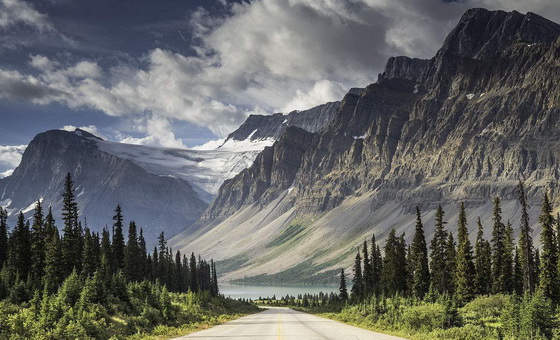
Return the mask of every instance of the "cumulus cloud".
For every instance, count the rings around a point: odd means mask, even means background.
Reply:
[[[230,4],[223,2],[228,15],[216,16],[203,10],[196,11],[190,21],[195,36],[197,56],[186,56],[163,49],[148,50],[144,57],[133,64],[121,64],[104,69],[94,61],[86,60],[71,65],[40,55],[31,56],[30,64],[36,72],[31,75],[13,71],[0,71],[0,98],[26,100],[39,104],[58,102],[74,109],[88,108],[98,110],[112,116],[126,117],[135,130],[147,136],[142,138],[124,137],[125,142],[181,147],[183,142],[173,132],[173,123],[183,121],[210,128],[218,136],[227,135],[251,113],[268,113],[308,108],[329,101],[339,100],[350,87],[361,87],[375,81],[389,56],[398,55],[426,58],[433,56],[447,34],[467,8],[474,6],[511,9],[557,15],[559,6],[552,1],[490,0],[453,1],[429,0],[289,0],[266,0]],[[0,0],[4,4],[18,4],[25,7],[21,0]],[[40,14],[24,22],[42,22]]]
[[[49,31],[54,29],[52,24],[46,15],[37,11],[32,5],[22,0],[0,0],[0,27],[5,28],[19,24],[23,24],[37,29],[41,31]]]
[[[21,160],[23,153],[27,146],[25,145],[19,145],[15,146],[0,146],[0,169],[8,169],[0,173],[0,178],[8,176],[12,173],[14,168],[18,166]]]
[[[304,91],[300,89],[297,90],[294,98],[284,106],[283,111],[286,112],[290,112],[294,110],[300,110],[309,108],[320,105],[333,100],[342,98],[347,91],[347,88],[342,83],[329,81],[330,80],[322,80],[317,82],[316,82],[312,89],[308,91]]]

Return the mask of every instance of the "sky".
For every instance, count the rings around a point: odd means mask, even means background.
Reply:
[[[535,12],[560,23],[560,3],[556,0],[240,0],[0,0],[0,178],[9,174],[18,165],[25,147],[36,134],[51,129],[72,129],[80,127],[108,140],[171,147],[190,147],[223,137],[236,128],[251,114],[267,114],[305,109],[330,101],[340,100],[351,87],[362,87],[374,82],[390,56],[403,55],[421,58],[431,58],[464,12],[471,7]]]

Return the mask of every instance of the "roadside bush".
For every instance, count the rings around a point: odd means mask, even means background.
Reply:
[[[437,303],[425,303],[413,306],[405,306],[402,315],[402,320],[405,326],[413,330],[417,330],[430,331],[436,329],[444,329],[447,320],[446,309],[444,305]]]

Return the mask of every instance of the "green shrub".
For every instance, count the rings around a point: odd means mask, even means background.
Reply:
[[[418,330],[429,331],[440,328],[444,328],[447,320],[446,309],[444,305],[437,303],[426,303],[413,306],[405,306],[402,315],[402,321],[406,327],[412,330]]]

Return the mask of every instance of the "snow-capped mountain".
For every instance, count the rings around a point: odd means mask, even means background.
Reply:
[[[45,206],[51,205],[56,217],[60,214],[63,179],[69,171],[75,179],[77,200],[82,216],[86,218],[90,229],[97,230],[112,223],[112,212],[117,204],[121,204],[126,218],[134,219],[138,225],[144,227],[147,240],[153,242],[162,230],[169,238],[197,220],[216,195],[220,187],[225,181],[251,166],[259,153],[274,143],[278,132],[293,124],[316,130],[327,124],[333,116],[338,104],[332,103],[310,110],[291,113],[285,116],[289,123],[276,124],[278,115],[260,117],[261,124],[251,124],[252,132],[244,136],[245,123],[237,132],[237,136],[213,144],[216,146],[187,149],[168,148],[129,144],[107,141],[80,129],[74,131],[52,130],[37,135],[26,148],[21,162],[11,175],[0,180],[0,205],[8,210],[10,217],[22,210],[27,217],[31,216],[35,203],[40,199]]]

